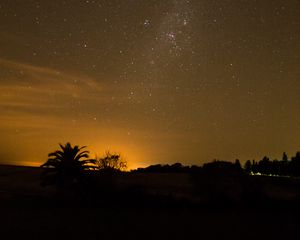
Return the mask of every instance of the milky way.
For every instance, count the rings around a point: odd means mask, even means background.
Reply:
[[[0,143],[0,157],[2,162],[25,164],[41,164],[58,143],[69,141],[75,144],[87,145],[93,154],[101,154],[108,149],[122,153],[134,167],[158,163],[181,162],[185,164],[198,164],[215,159],[236,160],[258,159],[266,155],[279,159],[283,151],[292,154],[300,149],[300,100],[299,95],[300,57],[300,2],[295,0],[254,1],[228,0],[202,1],[184,0],[162,1],[155,0],[65,1],[1,0],[0,7],[0,126],[2,136]]]

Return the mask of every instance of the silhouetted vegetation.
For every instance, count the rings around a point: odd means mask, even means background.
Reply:
[[[215,160],[215,161],[209,163],[205,163],[203,166],[203,171],[207,173],[224,174],[239,174],[243,173],[243,170],[238,159],[237,161],[236,159],[235,163],[224,161]]]
[[[103,171],[110,172],[118,172],[123,171],[127,169],[127,163],[126,161],[122,159],[120,154],[113,154],[108,151],[109,152],[106,152],[105,156],[101,157],[102,158],[97,159],[96,164],[97,162],[98,169]]]
[[[75,183],[81,180],[84,174],[87,170],[91,170],[96,168],[96,159],[89,159],[89,151],[86,150],[82,151],[86,146],[81,147],[77,146],[72,147],[70,143],[66,143],[65,145],[59,144],[61,149],[54,152],[48,154],[48,159],[41,167],[45,169],[42,175],[42,185],[55,185],[61,187]]]
[[[289,161],[287,154],[284,152],[281,160],[270,160],[267,156],[263,157],[263,159],[259,161],[254,161],[256,160],[251,161],[249,160],[245,162],[244,168],[246,172],[256,174],[274,175],[283,176],[290,176],[299,177],[300,175],[300,152],[297,152],[295,156],[291,157]]]
[[[260,161],[247,161],[243,169],[238,159],[233,162],[218,160],[206,163],[201,166],[185,166],[180,163],[151,165],[145,168],[139,168],[126,173],[127,162],[118,154],[107,153],[102,157],[94,159],[89,159],[89,152],[84,149],[85,147],[72,146],[68,142],[65,146],[60,144],[61,149],[49,154],[49,159],[42,166],[45,170],[41,177],[43,185],[52,184],[58,186],[58,201],[63,205],[67,203],[68,207],[72,198],[72,204],[92,205],[95,201],[99,204],[104,206],[122,203],[144,206],[159,206],[168,207],[184,203],[209,206],[232,206],[236,204],[250,204],[254,205],[267,204],[270,199],[291,202],[300,200],[298,190],[299,182],[284,182],[284,178],[256,177],[251,174],[258,173],[265,175],[279,175],[300,176],[300,152],[290,159],[284,152],[282,160],[271,160],[266,156]],[[289,190],[284,189],[287,184]]]
[[[185,166],[180,163],[176,163],[171,165],[166,164],[166,165],[157,164],[155,165],[151,165],[145,168],[139,168],[135,170],[131,171],[133,172],[146,173],[202,173],[229,174],[236,173],[234,174],[239,174],[243,172],[243,170],[238,160],[234,163],[226,161],[214,160],[214,161],[209,163],[205,163],[202,167],[194,165],[190,166]]]
[[[139,168],[131,172],[150,173],[203,173],[226,174],[240,174],[244,173],[253,174],[259,174],[279,176],[287,176],[300,177],[300,152],[296,152],[298,153],[289,160],[287,154],[284,152],[281,160],[270,160],[266,155],[262,160],[258,161],[252,160],[253,161],[247,160],[245,163],[243,169],[238,158],[234,163],[226,161],[215,160],[211,162],[202,164],[204,166],[198,166],[194,165],[190,166],[184,166],[180,163],[162,165],[162,164],[151,165],[145,168]]]
[[[133,172],[148,173],[186,173],[190,171],[190,167],[188,166],[184,166],[180,163],[174,163],[176,164],[168,165],[170,164],[163,165],[159,164],[153,165],[151,165],[145,168],[139,168],[135,170],[131,171]]]

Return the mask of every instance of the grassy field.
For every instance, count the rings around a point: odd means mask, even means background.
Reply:
[[[54,188],[49,187],[45,188],[41,187],[39,179],[42,169],[26,167],[0,166],[0,211],[1,215],[0,228],[3,239],[18,239],[23,238],[40,239],[174,239],[286,239],[299,233],[300,221],[298,208],[300,187],[298,179],[258,177],[260,176],[195,176],[187,174],[148,174],[144,173],[122,174],[114,177],[111,186],[113,191],[101,190],[87,202],[78,202],[71,195],[62,201]],[[99,183],[104,179],[99,178]]]

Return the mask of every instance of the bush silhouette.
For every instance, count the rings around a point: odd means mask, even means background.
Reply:
[[[113,154],[108,151],[102,158],[97,159],[97,162],[99,170],[105,171],[108,172],[117,172],[122,171],[127,169],[127,163],[126,161],[122,159],[120,154]]]

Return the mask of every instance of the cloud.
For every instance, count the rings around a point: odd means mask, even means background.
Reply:
[[[35,118],[47,119],[39,122],[48,122],[48,119],[54,119],[73,116],[75,112],[80,112],[81,108],[87,101],[101,104],[106,99],[103,85],[91,78],[68,73],[49,68],[36,66],[13,61],[6,60],[0,58],[0,107],[1,111],[0,122],[6,125],[20,124],[26,126],[29,120],[31,123]]]
[[[2,76],[0,74],[1,80],[1,85],[7,85],[14,88],[19,87],[24,89],[21,90],[26,90],[26,86],[30,91],[51,92],[56,91],[57,93],[61,93],[74,95],[74,92],[83,92],[87,90],[99,91],[103,90],[99,83],[92,79],[88,77],[84,76],[76,76],[72,74],[49,68],[36,66],[3,59],[0,58],[0,67],[2,74],[7,73]]]

